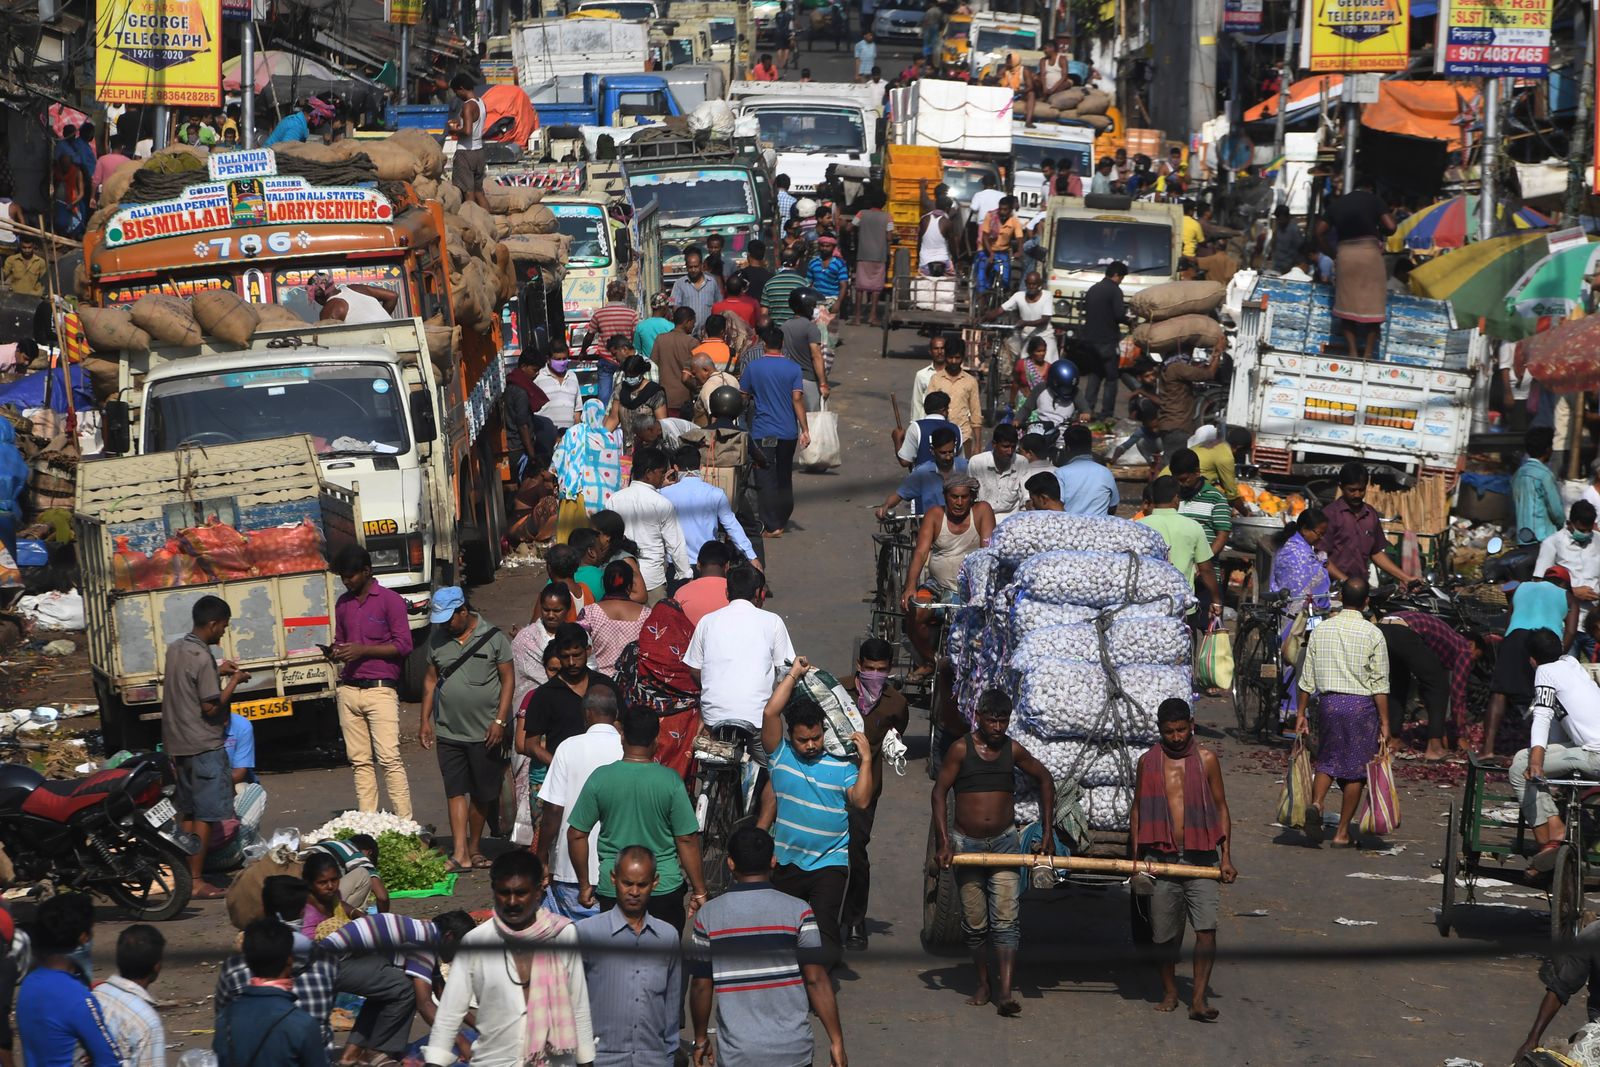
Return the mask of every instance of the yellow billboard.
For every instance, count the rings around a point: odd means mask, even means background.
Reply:
[[[96,98],[105,103],[164,105],[182,107],[217,107],[222,103],[221,52],[221,0],[130,0],[126,3],[99,3],[96,27]]]
[[[1403,71],[1409,63],[1409,0],[1306,0],[1310,16],[1304,20],[1301,66],[1312,73],[1359,73]]]

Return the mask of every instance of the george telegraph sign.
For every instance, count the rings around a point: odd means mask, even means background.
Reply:
[[[1544,79],[1548,76],[1553,7],[1552,0],[1444,0],[1438,16],[1436,47],[1436,71],[1452,77],[1514,77]]]
[[[233,228],[282,224],[388,223],[395,217],[392,202],[375,190],[356,187],[326,187],[309,185],[303,178],[267,176],[189,186],[178,199],[121,207],[105,224],[106,247],[117,247],[157,238]]]

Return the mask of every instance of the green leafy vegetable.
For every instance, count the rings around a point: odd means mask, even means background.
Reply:
[[[446,878],[448,859],[416,836],[387,831],[378,836],[378,873],[386,889],[392,892],[397,891],[428,889]]]

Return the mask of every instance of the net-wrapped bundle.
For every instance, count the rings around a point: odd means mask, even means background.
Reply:
[[[1042,602],[1100,608],[1127,605],[1156,605],[1162,607],[1162,613],[1180,617],[1192,599],[1192,589],[1179,570],[1166,561],[1127,553],[1069,550],[1055,550],[1033,556],[1018,568],[1011,587],[1018,595]]]
[[[1086,789],[1082,807],[1091,828],[1096,831],[1127,833],[1130,828],[1130,812],[1133,796],[1132,787],[1117,785],[1104,785]],[[1030,791],[1026,796],[1020,796],[1015,803],[1015,815],[1019,826],[1038,820],[1039,804],[1037,794]]]
[[[957,580],[957,592],[963,602],[969,604],[987,604],[993,597],[999,584],[995,581],[998,559],[992,548],[981,548],[969,554],[961,565]]]
[[[1132,786],[1137,762],[1146,749],[1142,746],[1080,740],[1050,741],[1030,737],[1023,740],[1024,746],[1049,772],[1054,781],[1073,779],[1088,787],[1107,785]]]
[[[1041,601],[1024,596],[1017,596],[1009,608],[1008,631],[1013,642],[1019,642],[1028,634],[1038,629],[1091,622],[1100,614],[1098,609],[1069,604],[1058,604]]]
[[[985,634],[986,614],[981,608],[968,606],[959,608],[952,612],[945,642],[946,654],[958,676],[966,671],[981,649]]]
[[[1119,615],[1112,618],[1103,635],[1095,622],[1043,627],[1023,631],[1012,654],[1013,665],[1051,658],[1100,664],[1102,637],[1105,644],[1104,653],[1114,667],[1138,664],[1183,664],[1188,662],[1192,646],[1192,637],[1188,625],[1181,619],[1166,618],[1124,617]]]
[[[1143,524],[1112,516],[1078,516],[1062,512],[1026,511],[1012,515],[996,526],[989,545],[1003,568],[1010,570],[1023,566],[1031,557],[1059,550],[1072,550],[1081,552],[1132,553],[1165,561],[1169,557],[1165,541],[1156,530]]]
[[[1118,738],[1130,743],[1157,739],[1156,712],[1162,702],[1170,698],[1189,699],[1192,691],[1188,667],[1143,665],[1120,668],[1116,671],[1123,695],[1112,701],[1110,679],[1098,665],[1043,658],[1019,662],[1015,657],[1011,667],[1017,679],[1016,713],[1019,723],[1032,735],[1047,740]]]

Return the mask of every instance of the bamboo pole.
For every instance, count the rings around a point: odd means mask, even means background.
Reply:
[[[1222,879],[1219,868],[1147,861],[1069,856],[1044,856],[1032,854],[958,853],[951,858],[952,866],[983,867],[1050,867],[1060,870],[1131,875],[1140,873],[1168,877]]]
[[[57,244],[72,247],[81,247],[82,242],[59,236],[52,232],[18,221],[6,220],[0,223],[0,229],[10,229],[23,234],[50,240]]]

